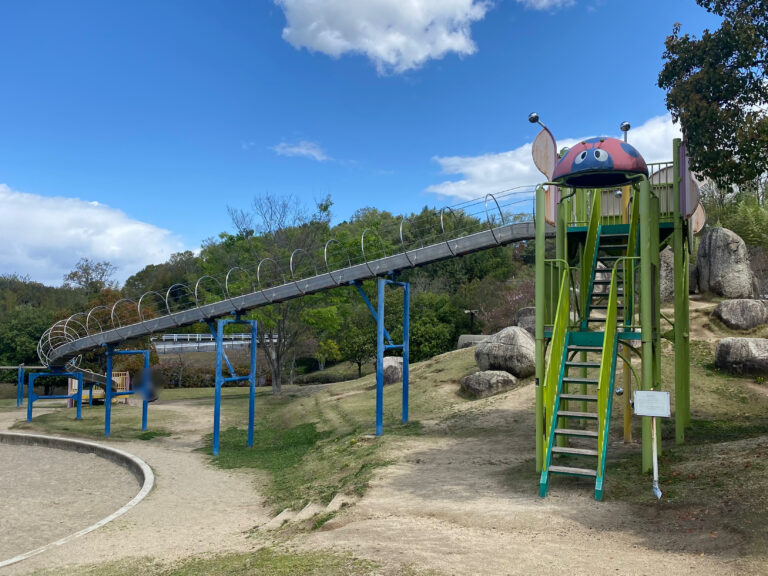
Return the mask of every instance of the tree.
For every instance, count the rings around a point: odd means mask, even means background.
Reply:
[[[362,377],[362,365],[370,360],[376,355],[375,336],[372,330],[366,330],[357,324],[350,324],[344,332],[341,342],[341,347],[340,351],[343,358],[352,363],[357,365],[358,369],[358,376]]]
[[[37,362],[37,344],[44,331],[49,327],[53,320],[53,314],[49,311],[25,305],[18,307],[0,319],[0,364],[15,365],[23,363],[30,364]]]
[[[64,276],[64,287],[71,288],[80,288],[89,297],[109,287],[116,287],[116,282],[112,279],[117,268],[107,261],[98,262],[87,258],[81,258],[77,263],[72,271]]]
[[[680,34],[681,24],[675,23],[672,35],[666,38],[664,57],[666,61],[658,79],[659,86],[667,91],[666,101],[673,118],[680,121],[687,142],[693,170],[711,178],[721,185],[734,184],[743,188],[751,186],[768,171],[768,36],[768,0],[695,0],[706,10],[723,18],[720,28],[712,32],[705,30],[701,38]]]
[[[327,362],[334,362],[341,358],[337,342],[333,337],[337,334],[341,325],[341,317],[339,309],[335,304],[328,306],[320,306],[307,309],[302,315],[302,322],[311,329],[317,338],[314,355],[318,362],[319,370],[324,370]]]
[[[138,298],[144,293],[152,290],[164,294],[169,287],[175,284],[193,284],[201,274],[199,258],[191,250],[172,254],[167,262],[155,265],[151,264],[127,279],[124,286],[124,292]]]
[[[327,340],[322,340],[316,345],[315,352],[315,357],[317,360],[320,371],[324,370],[327,362],[337,362],[341,357],[341,352],[336,341],[332,339],[325,339]]]
[[[316,274],[310,254],[329,238],[330,209],[333,203],[327,197],[316,204],[316,211],[309,215],[295,196],[275,196],[270,194],[256,197],[248,211],[229,208],[228,210],[237,234],[221,234],[218,241],[211,241],[206,244],[201,255],[203,271],[223,278],[232,267],[249,268],[252,272],[250,281],[255,283],[259,261],[265,261],[259,280],[261,289],[291,281],[290,260],[295,249],[304,249],[294,259],[294,273],[297,278]],[[289,368],[292,376],[298,342],[309,335],[302,321],[302,312],[315,301],[309,296],[260,308],[252,314],[258,321],[262,334],[272,334],[276,338],[262,338],[266,357],[272,376],[272,392],[280,395],[285,368]],[[237,289],[243,292],[253,289],[244,284]],[[241,274],[235,277],[245,282],[246,276]]]

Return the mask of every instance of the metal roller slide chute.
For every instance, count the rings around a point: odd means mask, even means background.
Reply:
[[[226,297],[220,301],[202,304],[188,309],[177,311],[168,310],[168,314],[145,320],[137,314],[138,321],[132,324],[123,324],[97,333],[83,334],[68,327],[57,328],[56,324],[40,339],[39,352],[42,361],[48,366],[54,368],[62,367],[85,351],[168,330],[204,321],[208,321],[284,301],[392,273],[520,241],[535,239],[535,226],[531,220],[493,226],[483,231],[421,247],[331,271],[323,271],[303,279],[291,279],[279,285],[268,287],[235,297]]]

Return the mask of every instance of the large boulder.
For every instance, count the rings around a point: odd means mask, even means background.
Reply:
[[[713,316],[719,320],[729,328],[737,330],[749,330],[761,325],[768,324],[768,307],[764,301],[752,299],[734,299],[720,302],[713,312]]]
[[[489,370],[477,372],[462,379],[460,387],[461,392],[465,395],[474,398],[481,398],[489,396],[512,389],[518,385],[518,380],[512,375],[504,371]]]
[[[390,356],[383,359],[383,384],[386,385],[393,384],[401,381],[403,372],[403,358],[401,357]]]
[[[525,329],[517,326],[513,326],[504,329],[478,344],[475,349],[475,357],[477,364],[481,371],[494,370],[500,370],[505,371],[519,378],[525,378],[535,373],[535,340]]]
[[[659,275],[660,287],[660,298],[661,302],[669,302],[674,300],[674,252],[669,246],[660,252],[660,271]]]
[[[457,344],[457,349],[462,349],[471,347],[485,340],[490,336],[486,335],[472,335],[464,334],[459,336]]]
[[[697,264],[698,288],[701,293],[710,293],[727,298],[750,298],[757,295],[757,284],[755,276],[751,269],[746,244],[736,233],[724,228],[712,228],[703,235],[697,254]]]
[[[524,328],[531,336],[535,336],[535,321],[536,311],[535,307],[526,307],[518,310],[515,316],[515,322],[516,326]]]
[[[755,338],[729,337],[718,341],[715,353],[715,365],[725,371],[736,374],[751,374],[768,375],[768,339]]]

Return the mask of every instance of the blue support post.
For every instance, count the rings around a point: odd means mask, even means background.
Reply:
[[[106,353],[107,363],[107,367],[105,391],[105,436],[109,437],[111,432],[111,421],[112,399],[116,397],[136,394],[138,389],[128,390],[121,392],[113,391],[113,357],[119,355],[142,355],[144,358],[144,369],[142,375],[142,379],[138,391],[142,397],[142,431],[146,431],[148,424],[148,416],[150,365],[150,350],[114,350],[112,346],[108,344]],[[93,395],[91,391],[91,399]]]
[[[249,383],[250,390],[249,393],[249,417],[248,440],[248,447],[252,447],[254,440],[255,412],[256,374],[257,376],[257,323],[254,321],[251,325],[251,355],[250,360]]]
[[[224,320],[219,319],[217,329],[215,333],[216,351],[216,367],[215,390],[214,420],[213,429],[213,456],[219,455],[219,436],[221,405],[221,388],[223,384],[222,370],[223,336]]]
[[[143,398],[142,407],[142,431],[147,431],[148,419],[149,388],[150,368],[150,350],[144,350],[144,369],[142,374],[141,393]]]
[[[34,384],[34,375],[30,373],[28,380],[27,406],[27,420],[29,423],[32,419],[32,413],[34,398],[33,386]]]
[[[18,368],[17,385],[17,399],[16,406],[19,407],[23,404],[23,390],[24,386],[25,374],[24,365],[20,364]]]
[[[77,373],[78,389],[76,395],[76,419],[81,421],[82,417],[82,391],[84,382],[83,373]]]
[[[76,419],[81,421],[82,411],[82,400],[83,374],[79,372],[60,372],[54,371],[50,372],[28,374],[28,381],[27,421],[32,421],[33,405],[35,400],[40,399],[72,399],[76,401]],[[78,379],[78,388],[77,392],[73,394],[40,396],[34,393],[34,383],[36,379],[44,376],[51,376],[72,377]]]
[[[376,395],[376,436],[380,436],[383,432],[383,367],[384,351],[402,349],[403,361],[402,419],[403,423],[407,423],[409,418],[409,340],[410,324],[409,319],[410,297],[410,285],[406,282],[400,282],[383,278],[377,278],[378,297],[376,310],[371,304],[360,282],[354,283],[377,324]],[[387,284],[403,288],[403,344],[394,344],[384,325],[385,295],[385,289]],[[389,343],[385,345],[385,338]]]
[[[409,283],[403,283],[403,356],[402,379],[402,419],[403,423],[407,423],[409,418],[409,319],[410,297],[410,287]]]
[[[376,436],[380,436],[383,431],[383,370],[384,348],[384,336],[385,330],[384,326],[385,296],[385,288],[386,284],[384,278],[377,278],[378,287],[377,312],[377,352],[376,375]]]
[[[236,374],[234,368],[227,356],[226,352],[222,349],[222,355],[223,359],[226,363],[231,376],[235,378]],[[215,340],[217,332],[217,328],[212,321],[206,321],[207,324]]]
[[[253,320],[241,320],[239,315],[234,319],[218,319],[215,329],[212,322],[209,322],[209,327],[214,334],[216,345],[216,364],[215,395],[212,452],[214,456],[219,454],[221,406],[221,390],[224,383],[228,382],[249,381],[249,402],[248,447],[252,447],[254,440],[256,380],[257,368],[257,322]],[[250,367],[248,376],[237,376],[225,353],[223,343],[224,327],[229,324],[238,324],[249,325],[251,329],[251,346]],[[225,359],[232,376],[226,379],[223,375],[223,363]]]
[[[362,283],[358,282],[355,282],[355,285],[363,300],[375,320],[378,318],[376,310],[371,303],[366,294],[363,288]],[[384,336],[391,345],[393,341],[388,332],[384,327]]]
[[[106,373],[105,396],[105,436],[109,437],[111,433],[111,410],[112,406],[113,358],[114,351],[112,346],[108,344],[106,354],[106,360],[107,364]]]

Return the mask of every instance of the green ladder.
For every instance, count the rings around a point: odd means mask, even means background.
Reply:
[[[628,224],[604,225],[599,226],[593,260],[585,312],[581,324],[581,330],[588,330],[591,324],[602,324],[606,323],[606,318],[592,315],[593,311],[606,312],[608,307],[606,301],[609,295],[606,291],[597,291],[598,287],[609,288],[613,269],[617,261],[627,256],[629,245],[630,228]],[[619,284],[617,295],[623,301],[616,306],[621,320],[624,316],[623,291],[623,278],[619,273],[618,278]],[[597,265],[602,264],[602,268]]]
[[[540,481],[540,496],[546,496],[551,474],[557,474],[591,478],[595,478],[595,499],[602,500],[606,456],[618,345],[618,339],[609,332],[594,332],[572,331],[567,333],[565,345],[560,365],[560,373],[554,408],[551,415],[545,464]],[[604,347],[607,334],[609,342],[609,350]],[[604,362],[607,358],[609,365],[606,371]]]

